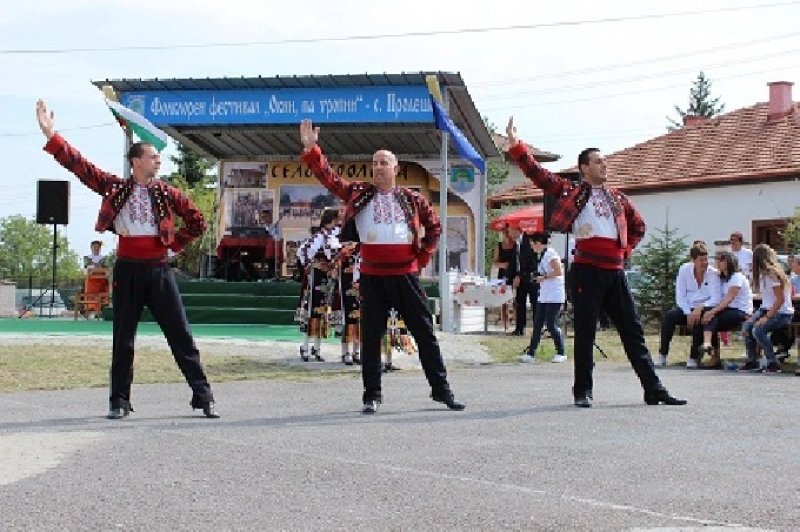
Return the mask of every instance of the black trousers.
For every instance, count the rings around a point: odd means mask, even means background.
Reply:
[[[515,331],[524,335],[525,329],[527,322],[527,304],[529,300],[532,312],[535,312],[539,291],[539,283],[528,281],[524,275],[521,279],[515,295]]]
[[[674,333],[675,327],[679,325],[687,325],[688,323],[687,316],[680,307],[674,307],[665,314],[661,325],[659,354],[662,355],[667,356],[669,352],[670,346]]]
[[[183,304],[171,268],[166,264],[146,264],[118,259],[114,267],[113,290],[113,341],[110,400],[112,407],[120,405],[122,401],[129,401],[134,369],[134,340],[143,309],[147,305],[164,334],[177,364],[194,394],[202,401],[214,401],[210,386],[200,360],[200,355],[190,331]]]
[[[361,346],[362,376],[364,388],[362,401],[382,400],[381,379],[382,375],[381,356],[381,344],[387,328],[387,320],[390,309],[395,308],[403,318],[408,331],[416,339],[421,364],[428,382],[434,393],[450,391],[446,370],[437,340],[434,333],[432,317],[427,304],[427,297],[419,282],[417,274],[383,276],[367,275],[362,273],[360,277],[361,313]]]
[[[623,270],[608,270],[585,264],[575,263],[571,266],[572,274],[572,291],[574,306],[574,380],[573,393],[575,398],[582,397],[588,392],[593,390],[593,351],[599,312],[604,310],[619,334],[625,352],[645,391],[655,391],[663,388],[654,368],[651,355],[645,343],[643,328]]]

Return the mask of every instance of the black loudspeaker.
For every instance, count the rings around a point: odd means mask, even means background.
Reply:
[[[69,217],[69,181],[39,180],[37,191],[37,204],[36,223],[50,225],[68,225]]]
[[[544,228],[548,231],[553,231],[551,227],[550,220],[558,198],[548,195],[543,195],[543,214]],[[568,179],[576,183],[581,181],[580,174],[576,172],[557,172],[558,175]]]

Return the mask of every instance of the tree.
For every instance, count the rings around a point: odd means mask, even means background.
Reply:
[[[189,148],[180,144],[177,144],[178,155],[169,157],[176,166],[177,170],[168,176],[163,176],[162,179],[173,184],[174,179],[180,176],[186,184],[190,187],[202,182],[206,182],[213,170],[213,165],[206,159],[198,155]]]
[[[199,275],[202,256],[208,251],[209,240],[215,241],[215,232],[217,208],[217,191],[215,187],[209,186],[216,182],[216,176],[206,176],[202,181],[196,182],[192,187],[185,182],[182,177],[175,177],[172,184],[183,191],[203,214],[207,224],[206,234],[192,241],[176,258],[175,266],[190,275]],[[184,225],[180,218],[176,218],[176,231]]]
[[[37,224],[34,219],[28,219],[21,215],[14,215],[0,219],[0,278],[10,278],[21,284],[26,283],[30,276],[37,287],[51,286],[53,270],[53,231],[51,226]],[[70,249],[67,238],[58,234],[56,239],[57,249],[56,259],[57,275],[56,284],[63,284],[64,280],[82,277],[81,260],[78,254]]]
[[[634,261],[642,277],[642,281],[635,286],[636,294],[636,301],[640,315],[645,323],[660,323],[667,311],[675,305],[675,281],[679,267],[687,258],[688,246],[684,240],[686,236],[680,238],[676,237],[677,229],[670,229],[668,221],[664,228],[657,228],[648,243],[635,253]]]
[[[503,156],[501,159],[490,159],[487,163],[486,188],[486,193],[487,197],[495,192],[507,179],[510,173],[510,167]],[[485,246],[484,248],[485,254],[484,260],[487,277],[491,270],[493,259],[494,251],[500,240],[500,234],[490,229],[490,224],[499,214],[499,209],[490,209],[487,211],[485,236]],[[485,115],[483,119],[486,126],[492,136],[496,135],[496,127]]]
[[[800,249],[800,207],[797,207],[793,218],[788,222],[785,234],[786,243],[788,252],[793,253],[797,253]]]
[[[171,157],[171,161],[176,165],[176,171],[168,175],[163,175],[159,178],[182,190],[193,202],[203,214],[208,227],[205,235],[193,241],[177,256],[175,263],[177,267],[188,274],[195,275],[199,274],[201,258],[207,251],[209,239],[215,239],[215,229],[217,209],[217,191],[215,187],[218,178],[213,165],[206,159],[198,155],[188,147],[177,144],[178,156]],[[179,217],[176,221],[176,231],[183,225]]]
[[[671,125],[667,129],[671,131],[682,128],[684,117],[691,116],[710,118],[720,115],[725,110],[725,105],[720,103],[720,97],[711,98],[711,91],[712,81],[707,78],[702,70],[698,75],[691,88],[688,107],[684,110],[677,105],[674,107],[679,116],[679,120],[674,120],[668,117],[667,118]]]

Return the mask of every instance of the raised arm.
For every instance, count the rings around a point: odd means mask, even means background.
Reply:
[[[81,155],[79,151],[71,146],[55,131],[54,122],[54,113],[48,110],[43,100],[37,100],[37,118],[40,128],[47,140],[44,150],[54,156],[57,162],[77,177],[85,185],[90,189],[99,194],[106,195],[114,184],[120,183],[124,180],[100,169]]]
[[[332,169],[318,144],[319,131],[320,127],[314,127],[311,120],[305,119],[300,123],[300,136],[304,149],[301,156],[302,161],[306,163],[323,186],[335,196],[346,202],[349,201],[353,188],[352,184],[342,178]]]
[[[568,179],[555,174],[544,168],[536,161],[529,151],[528,146],[519,139],[513,117],[511,117],[506,128],[506,132],[509,144],[508,153],[516,162],[525,175],[539,188],[546,194],[553,196],[558,196],[573,186],[573,182]]]

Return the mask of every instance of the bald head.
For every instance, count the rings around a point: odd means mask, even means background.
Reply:
[[[397,157],[391,151],[385,150],[377,150],[373,156],[372,168],[373,170],[373,181],[376,187],[381,191],[387,191],[391,189],[395,186],[396,177],[398,169]]]

